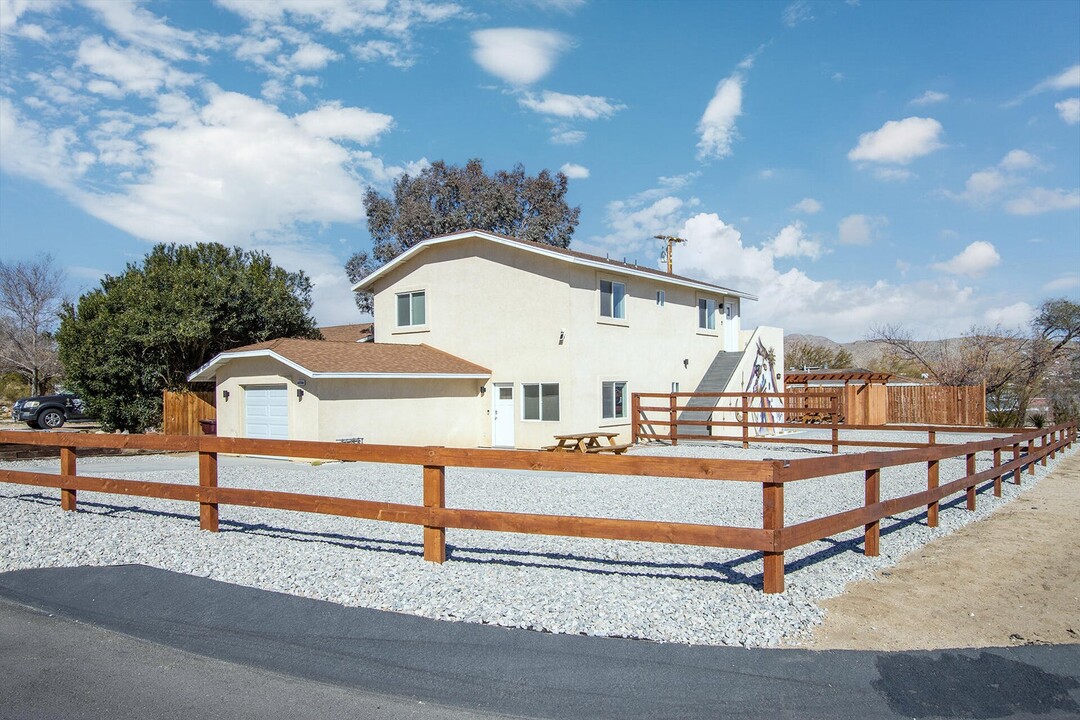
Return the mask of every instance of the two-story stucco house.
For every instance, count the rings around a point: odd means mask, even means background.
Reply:
[[[710,382],[709,390],[740,391],[761,374],[759,347],[767,346],[776,361],[769,368],[782,368],[782,332],[777,328],[741,329],[741,303],[756,298],[746,293],[648,268],[480,231],[468,231],[424,240],[373,273],[354,288],[374,295],[374,343],[280,340],[223,353],[192,375],[192,380],[216,380],[219,435],[330,440],[363,438],[366,443],[533,448],[551,444],[555,434],[608,429],[629,440],[631,392],[691,392]]]

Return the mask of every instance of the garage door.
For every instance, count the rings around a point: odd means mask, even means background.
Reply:
[[[245,388],[245,419],[246,437],[265,439],[288,439],[288,407],[286,386],[250,386]]]

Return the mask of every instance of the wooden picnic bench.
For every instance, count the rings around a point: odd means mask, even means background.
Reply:
[[[557,444],[545,447],[541,450],[555,452],[574,452],[595,454],[609,452],[617,454],[625,453],[631,446],[630,444],[618,444],[614,441],[620,433],[598,431],[594,432],[560,435],[556,435]],[[601,443],[601,438],[607,439],[607,444]]]

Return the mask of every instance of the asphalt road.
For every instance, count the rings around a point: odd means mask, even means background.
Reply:
[[[689,647],[625,640],[553,635],[461,623],[448,623],[288,596],[140,566],[27,570],[0,574],[0,718],[391,718],[752,718],[1080,718],[1080,645],[899,653]]]

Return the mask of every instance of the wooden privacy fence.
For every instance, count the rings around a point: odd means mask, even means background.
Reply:
[[[60,475],[0,468],[1,482],[59,488],[61,509],[75,512],[79,490],[195,502],[199,504],[201,529],[217,532],[220,505],[242,505],[422,525],[424,559],[440,563],[446,560],[446,530],[450,528],[682,544],[759,551],[764,555],[763,587],[766,594],[784,591],[784,553],[789,549],[863,526],[865,554],[878,555],[880,519],[926,505],[928,525],[936,527],[939,501],[965,490],[968,509],[974,510],[977,485],[993,480],[995,493],[1000,495],[1002,478],[1009,473],[1019,485],[1023,468],[1034,474],[1034,464],[1073,444],[1078,430],[1074,423],[959,445],[940,445],[921,449],[785,461],[771,460],[755,461],[633,456],[597,456],[555,453],[344,444],[320,442],[256,440],[216,437],[145,435],[93,435],[0,431],[0,442],[60,447]],[[531,470],[760,483],[762,490],[761,528],[446,508],[446,467]],[[218,487],[218,453],[392,463],[423,466],[423,506],[255,489]],[[76,462],[79,448],[117,447],[198,453],[198,485],[78,476]],[[865,506],[792,525],[785,526],[784,491],[786,483],[856,471],[865,472]],[[881,468],[924,462],[927,468],[927,490],[902,497],[880,501]],[[942,482],[938,466],[943,459],[966,456],[966,475]],[[993,469],[975,473],[975,457],[980,451],[993,453]],[[1002,463],[1002,452],[1012,452],[1012,459]]]
[[[890,386],[886,387],[888,407],[887,423],[923,423],[937,425],[963,425],[970,426],[986,424],[985,385],[973,386]]]
[[[167,435],[183,435],[196,436],[201,434],[200,420],[216,420],[216,396],[214,391],[195,391],[173,392],[166,390],[163,394],[163,432]]]

